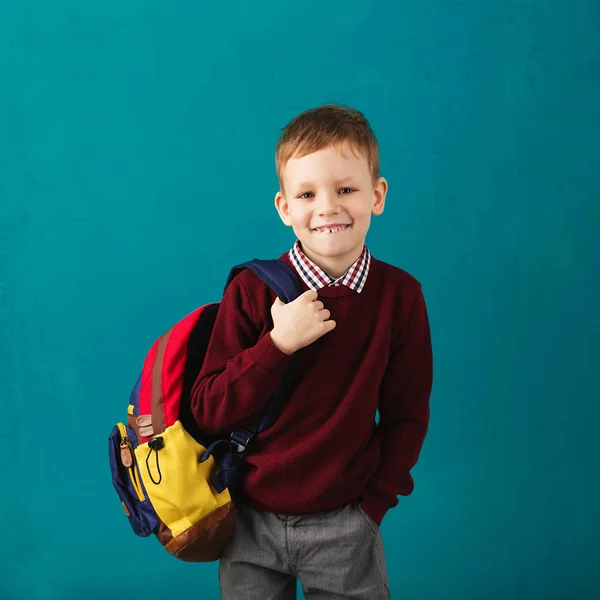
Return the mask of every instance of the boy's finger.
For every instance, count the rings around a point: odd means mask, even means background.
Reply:
[[[308,299],[307,300],[313,301],[316,300],[318,296],[318,292],[315,290],[309,290],[305,292],[298,298]]]

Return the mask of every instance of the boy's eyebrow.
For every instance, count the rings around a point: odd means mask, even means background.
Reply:
[[[349,175],[335,182],[336,185],[340,185],[354,181],[353,180],[353,176]]]
[[[353,176],[350,175],[338,180],[333,183],[336,185],[342,185],[353,181]],[[304,182],[297,184],[297,186],[303,188],[309,187],[313,187],[316,185],[312,182]]]

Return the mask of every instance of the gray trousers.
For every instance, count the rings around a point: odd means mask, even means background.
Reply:
[[[304,594],[308,600],[339,600],[343,599],[388,600],[390,596],[382,537],[379,528],[360,507],[357,501],[334,510],[299,516],[287,516],[259,511],[243,506],[238,506],[234,536],[220,559],[219,572],[222,600],[294,600],[296,596],[296,579],[300,580]]]

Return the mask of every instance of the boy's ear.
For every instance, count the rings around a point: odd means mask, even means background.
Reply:
[[[289,211],[289,206],[287,201],[284,195],[280,189],[275,196],[274,203],[277,210],[281,219],[286,226],[291,226],[291,221]]]
[[[377,181],[374,188],[374,197],[372,209],[372,215],[378,216],[382,214],[384,210],[386,197],[388,188],[388,184],[384,177],[380,177]]]

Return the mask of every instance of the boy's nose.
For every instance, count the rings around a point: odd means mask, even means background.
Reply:
[[[326,194],[322,194],[318,205],[317,210],[318,214],[322,216],[327,215],[337,214],[339,211],[339,207],[337,195]]]

